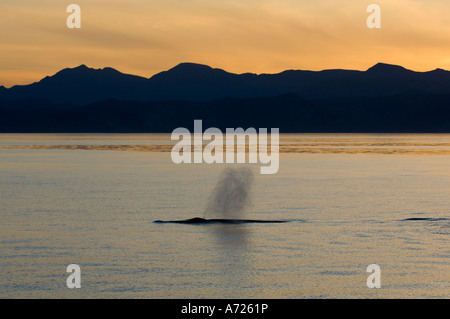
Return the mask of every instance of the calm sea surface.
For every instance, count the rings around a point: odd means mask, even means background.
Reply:
[[[252,204],[241,218],[289,220],[282,224],[198,225],[152,223],[156,220],[185,219],[203,215],[207,200],[225,167],[238,167],[231,164],[173,164],[170,155],[171,143],[169,135],[11,134],[0,134],[0,298],[450,298],[450,135],[281,135],[280,171],[274,175],[259,175],[260,164],[247,164],[254,172],[254,182],[250,193]],[[372,263],[381,267],[381,289],[370,289],[366,287],[367,267]],[[81,268],[81,289],[67,289],[68,264],[78,264]]]

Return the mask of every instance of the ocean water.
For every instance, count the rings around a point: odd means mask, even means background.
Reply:
[[[172,144],[169,135],[132,134],[1,134],[0,139],[0,298],[363,298],[450,298],[450,135],[306,135],[281,135],[280,171],[273,175],[259,175],[260,164],[173,164],[169,152]],[[251,202],[241,218],[289,221],[281,224],[158,224],[154,220],[173,220],[203,217],[208,200],[224,168],[246,166],[253,171],[253,183],[249,193]],[[78,264],[81,268],[81,289],[68,289],[66,284],[68,264]],[[368,289],[366,268],[372,264],[380,265],[381,272],[381,289]]]

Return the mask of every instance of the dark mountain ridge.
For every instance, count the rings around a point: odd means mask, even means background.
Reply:
[[[202,119],[205,127],[217,127],[223,130],[229,127],[252,127],[279,128],[281,132],[301,132],[314,133],[323,132],[390,133],[450,133],[450,72],[440,69],[427,72],[415,72],[399,66],[379,63],[365,71],[341,70],[308,71],[289,70],[276,74],[236,74],[193,63],[183,63],[171,69],[148,78],[125,74],[111,68],[93,69],[83,65],[62,70],[33,84],[8,88],[0,87],[0,132],[39,133],[81,132],[86,133],[101,132],[132,133],[169,132],[178,127],[192,128],[194,119]]]
[[[209,101],[224,98],[247,98],[275,96],[285,94],[294,94],[309,99],[389,96],[409,90],[416,90],[440,94],[450,94],[450,72],[441,69],[425,72],[415,72],[399,66],[379,63],[365,71],[341,70],[306,71],[300,70],[289,70],[274,74],[235,74],[203,65],[191,63],[181,63],[173,68],[148,78],[122,73],[112,68],[94,69],[83,65],[62,70],[52,76],[47,76],[38,82],[27,85],[15,86],[8,89],[0,87],[0,99],[9,100],[29,98],[44,99],[53,103],[69,103],[79,105],[85,105],[112,98],[116,99],[145,102],[170,100]]]

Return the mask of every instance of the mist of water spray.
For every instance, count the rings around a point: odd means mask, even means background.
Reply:
[[[220,218],[235,219],[242,215],[247,206],[250,204],[250,191],[253,180],[253,174],[250,168],[246,167],[242,167],[240,168],[226,168],[222,173],[219,180],[208,201],[204,216],[206,219],[206,215],[212,215]]]

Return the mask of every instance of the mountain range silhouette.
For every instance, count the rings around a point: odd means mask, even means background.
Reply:
[[[412,71],[401,66],[379,63],[365,71],[335,69],[319,71],[287,70],[276,74],[235,74],[204,65],[192,63],[182,63],[169,70],[159,73],[149,78],[122,73],[112,68],[93,69],[83,65],[73,68],[64,69],[35,83],[7,88],[0,86],[0,132],[169,132],[180,126],[191,128],[195,119],[202,119],[207,127],[279,127],[281,132],[450,132],[450,72],[441,69],[425,72]]]

